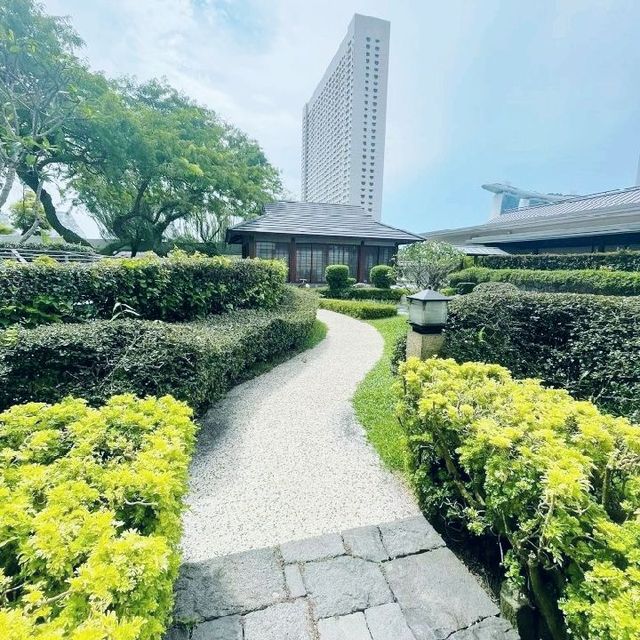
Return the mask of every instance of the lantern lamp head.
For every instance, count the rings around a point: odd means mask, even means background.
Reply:
[[[444,327],[446,323],[448,311],[448,303],[452,298],[443,295],[436,291],[428,289],[407,297],[409,304],[409,321],[416,332],[423,333],[440,333]]]

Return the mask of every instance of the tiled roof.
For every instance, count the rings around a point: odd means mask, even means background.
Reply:
[[[365,238],[403,242],[412,242],[424,240],[420,236],[377,222],[359,206],[321,203],[285,201],[279,201],[265,205],[264,214],[255,219],[243,222],[229,229],[228,236],[233,236],[234,232],[266,233],[301,236],[319,236]]]
[[[558,203],[524,207],[501,215],[487,222],[485,226],[501,225],[506,223],[529,220],[545,217],[585,213],[611,209],[623,209],[627,207],[640,206],[640,186],[630,188],[593,194],[588,196],[582,196],[562,201]]]

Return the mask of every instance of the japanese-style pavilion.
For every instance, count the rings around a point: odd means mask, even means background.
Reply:
[[[312,283],[324,283],[326,265],[344,264],[349,266],[351,276],[359,282],[368,282],[370,269],[376,265],[390,263],[400,245],[423,241],[422,237],[381,223],[376,221],[359,206],[306,202],[278,201],[264,206],[262,215],[234,226],[227,231],[227,242],[242,244],[242,257],[274,259],[283,259],[288,265],[290,282],[306,281]]]

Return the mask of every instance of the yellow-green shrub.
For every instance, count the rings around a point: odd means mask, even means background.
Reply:
[[[131,395],[114,396],[100,409],[89,408],[83,400],[68,398],[55,405],[36,403],[17,405],[0,414],[0,637],[4,640],[160,640],[172,609],[172,589],[179,562],[177,547],[181,532],[180,520],[186,488],[187,470],[196,430],[188,406],[169,397],[139,399]]]
[[[411,474],[425,510],[463,521],[472,533],[493,533],[509,545],[504,564],[509,578],[530,593],[555,638],[564,638],[566,624],[574,637],[595,640],[631,640],[640,636],[640,428],[627,420],[602,414],[589,402],[573,400],[565,390],[546,389],[534,380],[515,381],[504,367],[475,363],[456,364],[453,360],[432,359],[424,362],[413,359],[401,365],[399,417],[409,437]]]

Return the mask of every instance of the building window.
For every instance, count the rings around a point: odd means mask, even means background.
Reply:
[[[285,242],[257,241],[256,244],[256,257],[264,259],[279,259],[288,262],[289,254],[289,244]]]

